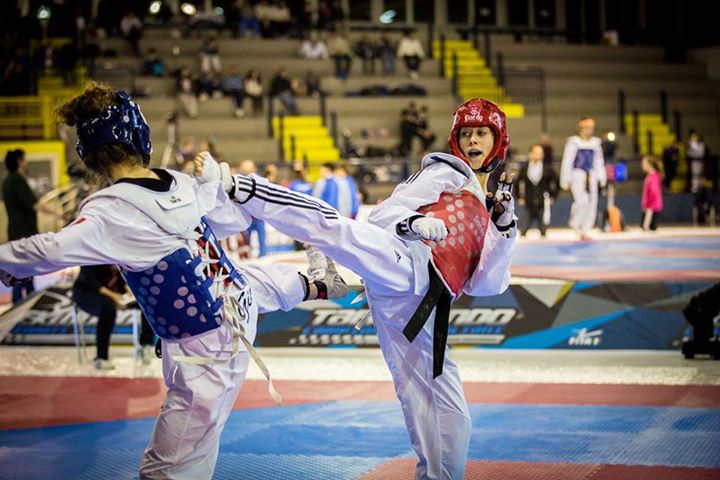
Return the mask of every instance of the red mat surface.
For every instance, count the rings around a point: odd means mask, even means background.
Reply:
[[[39,427],[100,421],[152,417],[156,416],[165,394],[165,387],[160,379],[142,379],[83,377],[20,377],[0,376],[0,429]],[[609,385],[465,383],[465,391],[469,403],[520,403],[543,404],[611,405],[720,407],[720,386]],[[285,405],[346,400],[396,401],[391,382],[275,381],[276,387],[281,394]],[[250,380],[245,382],[234,408],[256,408],[274,406],[268,395],[266,381]]]
[[[720,478],[720,469],[681,467],[651,466],[582,464],[507,462],[468,461],[465,480],[681,480],[710,480]],[[397,459],[388,462],[357,480],[404,480],[413,478],[416,460],[410,459]]]

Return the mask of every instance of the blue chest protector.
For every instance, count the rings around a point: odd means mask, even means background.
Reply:
[[[138,272],[123,271],[122,274],[157,336],[169,340],[192,337],[219,327],[223,320],[224,297],[220,296],[232,283],[240,290],[238,315],[243,322],[247,320],[247,313],[252,302],[248,282],[229,260],[203,217],[197,231],[203,235],[198,241],[200,248],[205,250],[202,255],[193,255],[187,248],[181,248],[162,258],[154,267]]]
[[[119,268],[156,335],[163,339],[174,340],[196,336],[219,327],[225,318],[224,302],[232,302],[233,314],[239,322],[247,322],[252,299],[249,283],[227,257],[201,210],[191,178],[177,172],[170,172],[175,178],[175,183],[169,192],[156,192],[131,184],[116,184],[89,197],[86,202],[97,196],[109,196],[119,198],[132,204],[155,221],[162,231],[187,241],[189,246],[178,248],[165,256],[154,265],[142,271],[130,271],[124,268]],[[232,290],[232,296],[225,295]]]
[[[595,152],[591,149],[578,149],[576,156],[573,163],[573,168],[582,170],[586,172],[590,172],[593,168],[594,158]]]

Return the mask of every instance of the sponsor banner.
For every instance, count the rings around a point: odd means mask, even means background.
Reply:
[[[681,311],[693,295],[709,287],[710,283],[647,283],[616,284],[584,282],[542,281],[543,282],[513,284],[501,295],[483,298],[463,296],[454,304],[450,314],[448,343],[452,346],[495,348],[574,349],[678,349],[689,329]],[[351,301],[358,293],[356,289],[339,301],[320,301],[308,302],[289,312],[275,312],[260,316],[256,345],[264,347],[377,347],[378,341],[375,327],[364,302],[351,306]],[[2,340],[6,344],[72,344],[74,340],[71,313],[70,288],[55,286],[43,292],[35,305],[12,326],[0,331],[9,331]],[[131,311],[120,311],[113,339],[113,343],[130,343],[132,332]],[[80,311],[80,318],[87,334],[94,335],[96,319]],[[0,318],[0,325],[12,317],[11,310]]]

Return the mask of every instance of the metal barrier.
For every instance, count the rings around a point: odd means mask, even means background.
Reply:
[[[7,140],[34,140],[45,140],[57,138],[52,112],[57,99],[53,96],[44,95],[42,96],[8,97],[0,97],[0,139]]]
[[[536,107],[540,109],[541,125],[542,131],[546,132],[548,127],[548,121],[546,93],[546,77],[544,69],[540,67],[511,67],[503,66],[503,71],[502,75],[505,86],[505,92],[512,97],[513,102],[523,103],[527,107]],[[502,95],[502,88],[499,88],[499,95]]]

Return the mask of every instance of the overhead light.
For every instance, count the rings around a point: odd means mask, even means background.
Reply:
[[[608,132],[607,135],[607,140],[612,142],[613,141],[614,141],[616,137],[614,133],[615,132]]]
[[[388,10],[382,14],[379,18],[379,21],[384,24],[388,24],[393,23],[394,20],[396,16],[396,11],[394,10]]]
[[[43,5],[38,8],[37,15],[38,20],[49,20],[51,17],[51,11],[47,6]]]
[[[149,12],[152,16],[158,14],[161,8],[161,2],[156,0],[156,1],[151,2],[150,6],[149,7]]]
[[[181,4],[180,9],[182,13],[188,16],[193,16],[197,13],[197,9],[195,5],[191,3],[185,3]]]
[[[219,16],[224,15],[224,10],[223,8],[218,6],[219,7],[215,7],[215,14]]]

